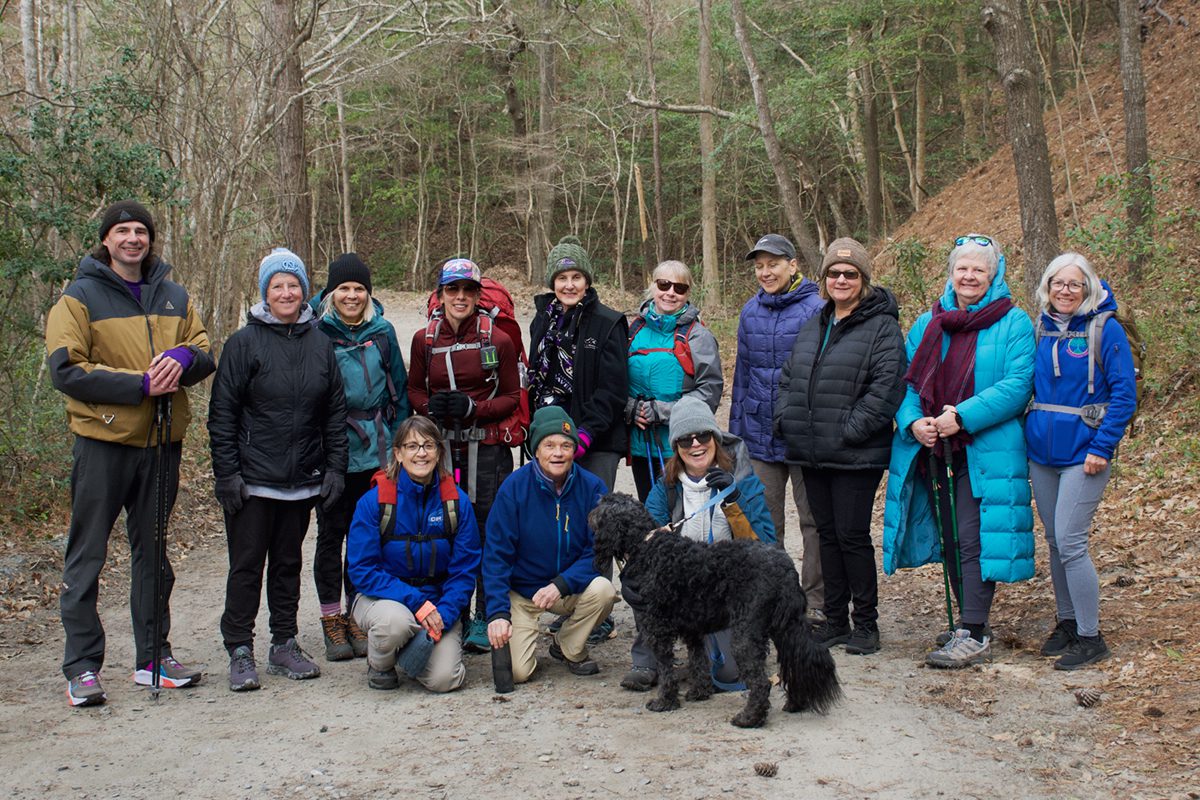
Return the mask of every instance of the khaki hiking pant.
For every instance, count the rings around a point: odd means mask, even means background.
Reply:
[[[352,609],[353,620],[368,634],[368,664],[373,669],[386,671],[395,667],[398,650],[404,647],[412,637],[422,630],[412,611],[402,604],[393,600],[373,598],[360,594],[355,599]],[[452,691],[462,686],[465,680],[465,668],[462,661],[461,636],[461,619],[444,631],[441,639],[434,647],[425,671],[416,679],[428,690],[441,693]]]
[[[598,575],[582,593],[563,597],[549,609],[551,613],[568,617],[555,637],[565,657],[575,662],[587,659],[587,638],[595,626],[607,617],[614,604],[616,592],[610,580]],[[511,654],[514,683],[523,683],[531,677],[537,666],[535,650],[539,634],[538,622],[543,611],[530,600],[510,590],[509,595],[512,633],[509,645]]]

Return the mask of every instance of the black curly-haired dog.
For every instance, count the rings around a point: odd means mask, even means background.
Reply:
[[[770,639],[778,652],[781,681],[788,697],[783,710],[825,712],[842,696],[831,653],[813,643],[805,620],[806,600],[793,562],[783,550],[751,540],[735,540],[703,545],[669,530],[660,530],[643,505],[628,495],[618,493],[604,496],[588,518],[595,536],[595,564],[608,564],[613,557],[622,563],[621,577],[636,582],[647,612],[639,614],[640,629],[657,662],[661,682],[658,696],[645,705],[651,712],[679,709],[678,679],[672,666],[675,640],[682,639],[689,650],[687,701],[707,700],[714,692],[709,672],[709,660],[702,643],[705,635],[730,628],[733,654],[749,692],[745,707],[730,721],[741,728],[763,726],[768,713],[770,687],[765,664]]]

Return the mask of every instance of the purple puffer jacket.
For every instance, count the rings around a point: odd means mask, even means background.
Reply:
[[[737,336],[737,357],[734,375],[729,427],[730,432],[744,440],[752,459],[770,462],[784,462],[786,450],[783,440],[774,436],[772,429],[773,413],[778,398],[781,369],[791,354],[794,341],[802,325],[823,307],[825,301],[820,298],[817,284],[803,277],[799,284],[781,295],[770,295],[761,289],[747,301],[741,312]]]

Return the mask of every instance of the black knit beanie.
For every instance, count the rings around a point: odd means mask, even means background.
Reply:
[[[101,219],[99,231],[99,239],[102,243],[111,228],[120,223],[132,221],[140,222],[146,226],[151,243],[155,238],[155,228],[152,216],[148,210],[135,200],[123,200],[112,204],[105,211]]]
[[[368,294],[372,294],[372,287],[370,270],[356,253],[347,253],[340,256],[328,265],[328,280],[324,291],[327,295],[343,283],[350,282],[356,282],[362,284],[366,289]]]

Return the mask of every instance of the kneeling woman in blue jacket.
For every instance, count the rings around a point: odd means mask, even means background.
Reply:
[[[764,486],[754,472],[746,447],[740,438],[720,430],[712,411],[705,402],[693,396],[685,396],[676,402],[672,411],[668,431],[673,454],[665,465],[663,479],[654,485],[646,501],[646,508],[657,523],[663,525],[682,522],[679,534],[706,543],[737,538],[757,539],[769,543],[775,543],[775,530],[764,496]],[[727,630],[705,638],[711,660],[714,685],[723,690],[741,689],[739,671],[730,653],[730,639]],[[654,654],[644,643],[639,630],[631,650],[632,665],[621,681],[621,687],[634,691],[646,691],[658,682]],[[639,587],[623,579],[622,595],[633,611],[636,627],[641,606]]]
[[[408,645],[419,649],[426,635],[435,642],[427,661],[404,657],[400,665],[430,691],[449,692],[462,686],[466,674],[462,661],[460,616],[473,592],[481,555],[478,527],[467,497],[439,465],[446,461],[445,444],[436,423],[425,417],[410,417],[400,424],[393,441],[391,459],[387,472],[377,474],[373,486],[358,502],[348,536],[349,574],[357,593],[351,612],[356,623],[368,634],[368,686],[377,689],[398,688],[397,657]]]

